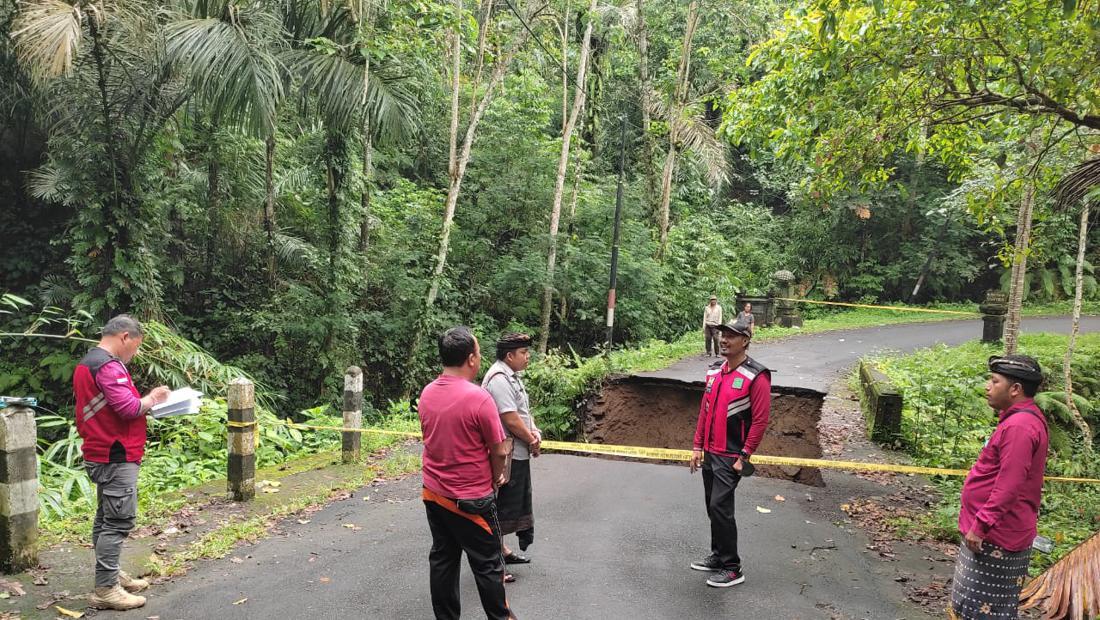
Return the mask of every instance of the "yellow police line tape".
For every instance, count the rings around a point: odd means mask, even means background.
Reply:
[[[981,316],[981,313],[977,312],[958,311],[922,308],[899,306],[889,306],[840,302],[836,302],[790,298],[772,298],[776,300],[791,301],[802,303],[864,308],[889,310],[907,312],[918,312],[953,315],[972,317]]]
[[[917,466],[774,456],[758,454],[752,456],[753,465],[768,465],[821,468],[854,471],[951,476],[966,476],[969,470],[938,468]],[[545,440],[540,446],[546,450],[643,459],[671,461],[689,461],[692,455],[690,450],[557,441]],[[302,430],[315,430],[377,434],[403,437],[411,439],[422,439],[421,433],[417,432],[302,424],[286,420],[277,420],[279,425]],[[1100,484],[1100,479],[1053,476],[1044,476],[1046,482],[1063,482]],[[240,428],[253,427],[256,423],[227,422],[227,426]]]

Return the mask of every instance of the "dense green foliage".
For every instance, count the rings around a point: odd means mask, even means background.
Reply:
[[[1031,187],[1037,194],[1027,284],[1033,302],[1063,302],[1073,296],[1078,205],[1060,205],[1047,190],[1097,147],[1097,26],[1093,13],[1045,0],[829,0],[598,2],[594,13],[577,1],[454,2],[149,0],[105,4],[73,0],[0,1],[0,295],[0,334],[0,358],[0,394],[35,395],[52,414],[41,417],[43,499],[49,528],[86,522],[89,492],[71,425],[71,371],[100,324],[115,312],[133,312],[150,325],[145,349],[133,365],[139,386],[192,384],[212,397],[196,425],[156,422],[144,474],[167,490],[222,475],[224,382],[235,375],[255,378],[262,410],[261,464],[329,448],[335,436],[307,435],[275,424],[276,418],[328,420],[347,366],[364,368],[369,418],[381,423],[437,371],[433,335],[455,322],[474,326],[487,352],[502,330],[541,330],[542,295],[550,287],[549,354],[536,358],[528,377],[543,428],[562,438],[575,432],[575,405],[609,373],[661,365],[695,349],[704,299],[717,293],[730,314],[736,293],[765,294],[779,268],[795,272],[797,293],[819,299],[946,304],[971,311],[986,289],[1006,286],[1019,202]],[[602,354],[620,147],[624,164],[615,351]],[[562,184],[555,177],[574,86],[587,94]],[[954,458],[965,459],[980,427],[977,415],[948,423]],[[810,326],[857,326],[880,315],[806,309]],[[1097,297],[1095,228],[1087,236],[1084,295]],[[583,35],[592,24],[590,78],[576,85]],[[662,244],[662,190],[667,190],[670,225]],[[551,233],[551,204],[561,204],[559,235]],[[685,43],[688,18],[698,7],[699,27]],[[971,407],[972,385],[948,401]],[[1085,350],[1080,372],[1094,376]]]
[[[967,469],[973,463],[996,423],[995,413],[986,404],[984,392],[987,358],[999,350],[976,342],[959,347],[937,347],[901,357],[884,357],[875,362],[899,387],[904,398],[902,447],[920,464]],[[1082,451],[1080,436],[1069,415],[1062,380],[1062,367],[1067,337],[1043,334],[1021,336],[1021,352],[1038,358],[1047,376],[1047,384],[1036,400],[1049,420],[1050,450],[1047,474],[1075,477],[1099,477],[1100,459]],[[1056,552],[1034,563],[1033,570],[1040,571],[1094,533],[1100,522],[1100,490],[1093,485],[1046,483],[1039,523],[1040,534],[1056,540]],[[1100,334],[1082,335],[1073,363],[1075,403],[1091,425],[1100,421]],[[940,535],[955,539],[961,479],[936,479],[943,493],[943,503],[935,509],[927,523]]]

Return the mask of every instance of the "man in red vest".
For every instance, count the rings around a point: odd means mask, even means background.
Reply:
[[[705,558],[691,563],[691,569],[713,573],[706,580],[707,586],[725,588],[742,583],[745,579],[738,550],[737,527],[735,516],[735,491],[742,477],[751,474],[753,469],[749,460],[763,439],[770,417],[771,391],[771,375],[767,368],[746,354],[752,337],[752,325],[741,317],[719,327],[721,332],[720,349],[724,362],[711,368],[708,372],[694,439],[690,470],[701,469],[708,515],[711,526],[711,554]]]
[[[94,521],[92,538],[96,559],[94,594],[89,599],[92,606],[109,609],[124,610],[142,607],[146,598],[132,594],[148,587],[147,581],[130,577],[118,567],[122,545],[134,526],[137,506],[137,478],[146,440],[146,414],[153,406],[166,400],[170,390],[165,386],[158,386],[144,396],[140,395],[125,365],[135,356],[143,340],[143,328],[137,320],[127,315],[119,315],[109,320],[102,330],[101,340],[81,360],[74,371],[73,382],[76,405],[76,425],[83,442],[82,450],[87,474],[97,486],[98,507]]]

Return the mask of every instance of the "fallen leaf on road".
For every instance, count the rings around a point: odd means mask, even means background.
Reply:
[[[85,614],[82,612],[78,612],[64,608],[60,606],[55,606],[55,608],[58,612],[64,616],[72,618],[82,618]]]
[[[307,519],[299,519],[298,518],[297,523],[304,525],[307,524],[311,522],[311,520]]]
[[[363,497],[363,501],[369,501],[370,499],[370,495],[366,495],[368,496]]]
[[[785,502],[785,498],[781,495],[777,495],[774,497],[775,501],[781,502]]]
[[[27,572],[33,577],[33,584],[39,586],[44,585],[48,585],[49,579],[46,570],[47,567],[40,566]]]
[[[842,504],[839,506],[841,510],[847,513],[851,510],[851,508],[850,504]]]
[[[48,600],[41,604],[35,606],[37,610],[45,610],[56,603],[66,599],[69,597],[69,591],[64,591],[51,593]]]
[[[9,596],[22,596],[26,593],[20,582],[4,579],[0,579],[0,594],[6,594]]]
[[[243,559],[242,559],[238,557],[233,557],[229,559],[231,563],[239,564],[243,563]]]
[[[773,512],[769,509],[758,506],[756,508],[757,512],[765,514],[766,514]]]
[[[331,578],[327,577],[320,577],[319,580],[320,583],[327,583],[331,582]]]
[[[244,603],[249,599],[247,597],[238,600],[232,603],[234,605],[240,605]]]
[[[343,527],[356,531],[361,530],[362,528],[352,523],[345,523],[344,522]]]

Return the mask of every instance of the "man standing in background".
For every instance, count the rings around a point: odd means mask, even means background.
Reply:
[[[77,430],[83,440],[82,452],[88,477],[96,484],[97,508],[92,530],[92,540],[96,559],[94,592],[88,600],[93,607],[117,610],[127,610],[144,606],[146,598],[134,594],[150,586],[147,580],[132,577],[119,569],[122,546],[135,524],[137,508],[137,480],[146,441],[146,414],[153,406],[166,400],[171,391],[165,386],[156,387],[143,397],[139,393],[126,366],[137,353],[143,339],[143,328],[137,320],[127,315],[119,315],[109,320],[102,329],[100,342],[88,351],[75,368],[73,378]]]
[[[719,356],[719,327],[722,323],[722,309],[717,300],[716,296],[712,295],[707,306],[705,306],[704,311],[703,323],[705,342],[706,356]]]
[[[461,613],[459,569],[462,552],[466,553],[486,616],[491,620],[508,620],[514,618],[505,596],[502,545],[497,517],[495,488],[507,483],[506,464],[512,445],[504,433],[496,407],[490,394],[473,382],[480,370],[481,356],[478,342],[467,326],[450,328],[439,338],[439,352],[443,368],[442,374],[423,389],[418,402],[424,447],[422,458],[423,489],[422,496],[433,541],[429,556],[431,597],[435,618],[445,620],[459,620]]]
[[[502,536],[516,532],[521,552],[525,551],[534,541],[534,530],[530,458],[539,456],[541,434],[531,414],[528,395],[519,374],[528,367],[530,356],[531,336],[519,333],[510,333],[502,336],[496,346],[496,361],[485,374],[482,385],[491,394],[496,405],[506,434],[513,439],[513,453],[509,482],[499,489],[497,501]],[[528,557],[515,553],[504,543],[503,551],[506,564],[525,564],[531,562]]]

